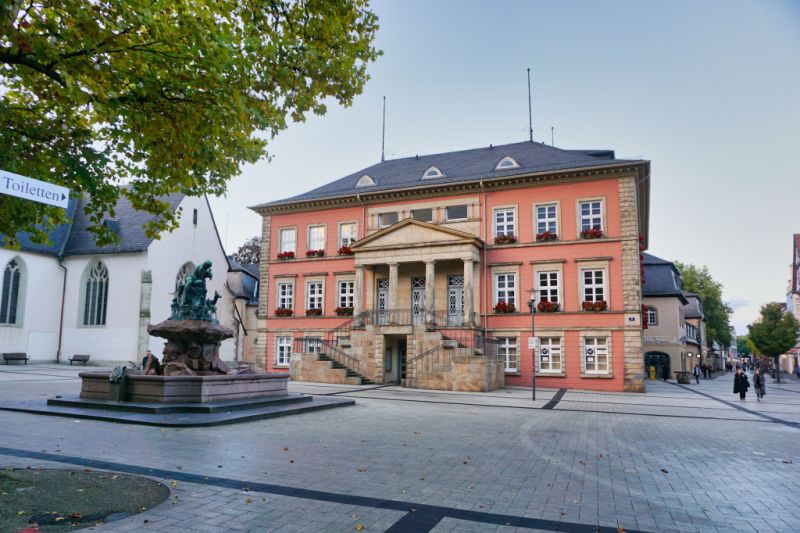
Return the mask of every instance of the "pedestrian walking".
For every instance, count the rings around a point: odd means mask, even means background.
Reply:
[[[797,378],[800,379],[800,365],[796,365],[794,369],[794,372]]]
[[[749,388],[749,381],[746,374],[743,369],[739,366],[737,366],[736,373],[734,376],[734,386],[733,390],[734,394],[739,393],[741,401],[746,399],[746,393]]]
[[[699,384],[699,377],[701,373],[700,367],[696,364],[692,372],[696,380],[696,383]]]
[[[709,369],[707,364],[703,363],[701,368],[703,375],[704,379],[708,379],[709,377]]]
[[[757,396],[757,400],[760,401],[764,397],[766,393],[765,388],[765,377],[760,368],[756,368],[753,378],[753,383]]]

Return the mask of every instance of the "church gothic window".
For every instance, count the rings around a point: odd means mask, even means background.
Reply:
[[[2,284],[2,297],[0,301],[0,324],[11,325],[17,324],[18,318],[17,313],[19,296],[21,281],[21,263],[16,259],[12,259],[6,266],[3,273]]]
[[[83,325],[90,326],[102,326],[106,324],[109,276],[107,268],[101,261],[90,264],[85,284],[84,302]]]

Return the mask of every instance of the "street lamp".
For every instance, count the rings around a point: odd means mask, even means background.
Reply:
[[[531,316],[531,341],[530,346],[532,357],[531,365],[532,371],[532,401],[536,400],[535,390],[536,390],[535,384],[536,370],[535,322],[536,304],[536,293],[539,292],[535,289],[530,289],[530,297],[528,304]]]

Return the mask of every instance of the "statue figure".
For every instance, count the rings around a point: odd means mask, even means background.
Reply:
[[[195,268],[193,272],[187,276],[186,281],[179,284],[171,305],[172,311],[171,320],[199,320],[217,323],[216,314],[216,303],[221,296],[216,290],[213,299],[207,299],[206,279],[212,279],[211,262],[207,260]]]

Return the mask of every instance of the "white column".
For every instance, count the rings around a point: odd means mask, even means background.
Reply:
[[[435,321],[435,260],[425,261],[425,307],[427,322],[431,323]]]
[[[354,291],[353,310],[353,316],[356,317],[356,321],[359,325],[361,321],[359,316],[362,312],[364,293],[363,289],[364,285],[364,269],[363,265],[356,265],[355,268]]]
[[[472,325],[473,321],[473,258],[463,258],[464,268],[464,305],[463,309],[464,315],[464,325]]]
[[[392,310],[396,309],[397,301],[398,277],[398,264],[396,263],[389,263],[389,287],[388,296],[387,309]]]

